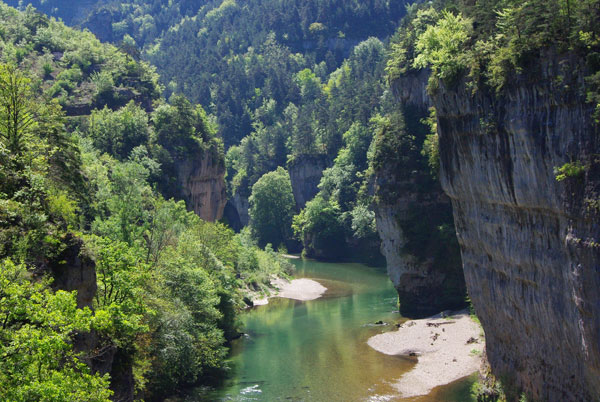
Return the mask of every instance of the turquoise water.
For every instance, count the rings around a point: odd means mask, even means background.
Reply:
[[[292,260],[297,267],[296,277],[314,278],[329,289],[323,297],[314,301],[302,302],[278,298],[270,299],[269,305],[256,307],[245,313],[243,319],[245,336],[233,344],[230,360],[231,374],[218,390],[197,390],[189,400],[198,401],[382,401],[400,400],[391,383],[413,367],[415,361],[402,357],[385,355],[372,350],[366,342],[370,336],[394,329],[393,325],[403,320],[397,311],[397,295],[383,268],[370,267],[360,264],[341,264],[299,260]],[[435,391],[430,398],[412,399],[416,401],[465,401],[465,391],[473,380],[466,380]],[[389,325],[375,325],[380,320]]]

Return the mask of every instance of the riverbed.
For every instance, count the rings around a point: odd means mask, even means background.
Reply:
[[[292,261],[297,267],[296,277],[315,279],[328,289],[318,300],[301,301],[279,298],[270,299],[268,305],[253,308],[243,315],[244,331],[247,335],[234,342],[229,360],[230,375],[218,389],[201,389],[195,391],[187,401],[393,401],[402,400],[393,384],[416,364],[415,358],[385,355],[374,350],[366,344],[370,336],[395,329],[395,324],[405,321],[397,312],[397,295],[383,268],[370,267],[360,264],[326,263],[297,259]],[[444,401],[470,401],[468,389],[474,380],[472,376],[447,386],[436,388],[430,395],[406,400],[423,402]]]

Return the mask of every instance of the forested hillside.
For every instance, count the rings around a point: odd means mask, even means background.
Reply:
[[[183,93],[198,101],[215,117],[226,148],[228,205],[224,209],[225,221],[237,230],[248,225],[253,228],[253,235],[260,240],[262,235],[251,200],[254,186],[262,176],[282,166],[288,171],[295,203],[293,227],[272,228],[279,236],[269,236],[269,243],[299,252],[298,241],[307,256],[325,259],[357,258],[375,264],[381,263],[380,238],[387,240],[399,234],[406,237],[399,249],[383,251],[391,266],[406,266],[404,262],[390,263],[405,253],[416,267],[438,265],[442,261],[456,278],[449,287],[457,290],[444,300],[464,300],[464,294],[448,199],[436,204],[442,192],[436,184],[436,169],[428,167],[424,146],[435,146],[431,139],[426,141],[428,111],[414,110],[405,115],[386,82],[387,42],[405,12],[406,4],[400,1],[361,3],[346,1],[322,2],[293,2],[261,1],[239,4],[234,1],[194,3],[176,1],[171,4],[136,2],[98,2],[79,22],[106,40],[115,42],[134,57],[149,60],[162,74],[165,94]],[[376,213],[380,209],[380,223],[387,219],[395,222],[391,230],[376,231]],[[408,200],[398,207],[393,200],[400,186],[404,186]],[[403,152],[385,151],[388,144],[401,144]],[[55,2],[53,12],[62,16],[60,2]],[[172,195],[181,182],[172,181]],[[420,291],[410,297],[416,299],[423,297]]]
[[[122,2],[98,0],[85,7],[73,7],[70,2],[51,0],[28,2],[44,11],[90,29],[102,40],[119,43],[153,63],[161,74],[168,96],[173,92],[182,93],[218,117],[220,130],[227,146],[236,143],[251,132],[255,111],[271,99],[277,101],[277,112],[281,113],[289,102],[299,101],[299,90],[292,77],[301,70],[319,65],[318,74],[321,79],[337,68],[357,43],[371,36],[384,38],[392,34],[404,10],[404,0],[379,0],[367,2],[347,1],[289,1],[255,0],[248,2],[223,1],[217,0],[198,2],[180,0],[166,3],[133,0]],[[9,1],[15,7],[23,2]]]
[[[261,251],[247,234],[238,235],[222,224],[206,222],[187,210],[185,202],[173,199],[177,168],[189,155],[223,165],[223,150],[213,118],[181,96],[171,97],[169,102],[160,97],[161,88],[153,68],[110,45],[100,43],[91,33],[75,31],[28,8],[22,13],[0,3],[1,38],[0,45],[0,313],[4,317],[0,335],[0,400],[106,401],[138,398],[159,399],[179,386],[204,382],[224,367],[227,341],[238,335],[237,318],[246,290],[263,290],[272,275],[287,275],[291,266],[270,250]]]
[[[234,1],[196,3],[181,1],[163,3],[98,1],[83,17],[73,19],[67,11],[72,12],[73,8],[59,1],[39,3],[45,10],[89,28],[102,39],[116,43],[135,58],[140,57],[154,64],[162,75],[165,94],[182,93],[201,104],[218,121],[218,132],[228,150],[226,161],[229,203],[225,209],[225,216],[229,224],[238,230],[250,223],[250,198],[252,187],[260,177],[281,165],[290,172],[297,213],[319,192],[309,211],[296,220],[296,232],[308,255],[328,259],[340,258],[350,250],[371,261],[379,259],[379,243],[369,196],[374,195],[367,182],[367,151],[371,143],[376,116],[386,114],[394,101],[386,89],[385,77],[386,41],[393,32],[405,10],[404,1],[355,2],[351,1],[255,1],[238,4]],[[286,228],[284,237],[275,241],[297,251],[291,228]],[[329,211],[325,220],[315,218],[323,210]],[[329,227],[328,233],[319,233],[321,227]],[[318,188],[325,169],[326,177]]]

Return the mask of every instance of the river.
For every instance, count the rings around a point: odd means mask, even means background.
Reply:
[[[369,337],[381,332],[392,330],[395,324],[404,320],[397,311],[397,295],[383,268],[370,267],[360,264],[325,263],[307,260],[292,260],[297,269],[296,276],[315,279],[329,289],[321,299],[305,302],[278,298],[270,299],[269,305],[252,308],[242,316],[246,336],[233,343],[229,363],[231,370],[229,377],[220,388],[215,390],[198,389],[186,401],[320,401],[325,402],[348,401],[402,401],[393,387],[394,380],[413,367],[416,362],[408,358],[381,354],[370,348],[366,342]],[[469,388],[474,380],[473,376],[447,386],[438,388],[429,396],[409,399],[420,402],[447,401],[470,401]],[[381,321],[388,325],[376,325]]]

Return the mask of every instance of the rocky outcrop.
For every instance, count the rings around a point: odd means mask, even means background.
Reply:
[[[191,156],[182,161],[177,164],[177,170],[178,184],[182,197],[185,201],[188,208],[193,211],[204,220],[213,222],[219,220],[223,217],[223,212],[227,201],[226,196],[226,191],[224,178],[225,174],[225,169],[223,161],[218,157],[210,153],[203,153],[195,157]]]
[[[303,209],[308,201],[310,201],[318,192],[318,186],[324,171],[327,166],[327,162],[325,158],[317,156],[305,156],[299,158],[291,163],[288,167],[294,196],[298,210]]]
[[[441,88],[432,99],[437,111],[441,161],[441,183],[452,201],[457,234],[461,249],[468,290],[486,334],[487,355],[493,372],[511,389],[523,390],[535,400],[562,401],[600,401],[600,201],[599,132],[592,116],[594,107],[585,101],[584,66],[575,59],[548,56],[539,70],[527,76],[513,76],[501,95],[481,89],[475,95],[463,84],[455,88]],[[562,182],[557,181],[555,169],[571,161],[579,161],[586,170],[574,172]]]
[[[432,106],[430,98],[427,89],[430,72],[428,69],[423,69],[418,71],[412,71],[391,83],[391,89],[396,99],[400,100],[404,105],[410,105],[419,109],[424,110]]]
[[[404,78],[392,88],[395,96],[399,101],[396,112],[399,116],[392,120],[393,128],[376,140],[374,167],[375,171],[374,181],[376,197],[375,209],[377,230],[381,241],[381,252],[385,256],[388,273],[398,292],[401,313],[408,317],[423,317],[432,315],[448,309],[460,309],[466,305],[466,291],[459,249],[454,230],[450,200],[444,194],[438,181],[430,171],[426,157],[420,152],[430,129],[421,122],[428,116],[429,99],[426,91],[427,73],[418,73]]]
[[[247,197],[237,193],[227,201],[225,208],[224,215],[228,222],[231,227],[238,233],[241,229],[249,224],[249,201]]]
[[[67,239],[64,241],[68,246],[55,258],[48,264],[49,272],[53,279],[52,285],[54,289],[77,292],[77,304],[79,308],[88,307],[92,307],[93,299],[96,293],[97,287],[95,263],[83,250],[83,243],[81,239],[69,234]]]
[[[381,240],[381,253],[385,256],[388,274],[398,292],[401,315],[409,317],[426,317],[447,309],[459,309],[465,306],[466,293],[460,258],[460,253],[453,231],[450,202],[439,190],[424,194],[408,189],[393,204],[380,200],[375,207],[377,231]]]

